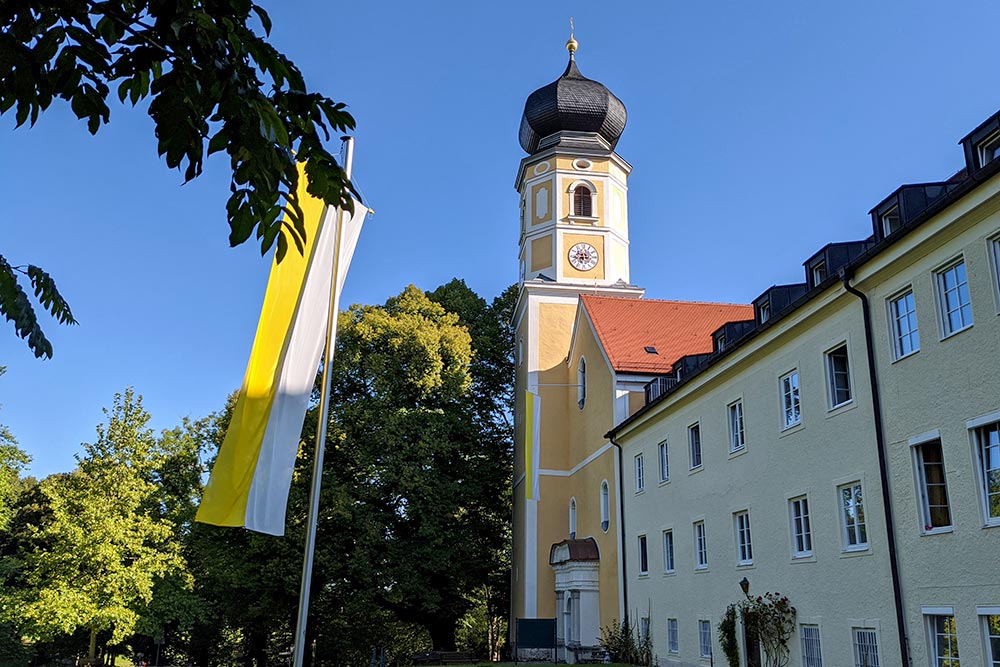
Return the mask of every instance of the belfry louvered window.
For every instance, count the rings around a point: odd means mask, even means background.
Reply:
[[[591,191],[584,185],[579,185],[574,190],[573,196],[574,210],[574,215],[584,217],[592,217],[593,213],[592,206],[592,200]]]

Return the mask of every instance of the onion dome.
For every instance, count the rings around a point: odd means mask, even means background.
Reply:
[[[533,92],[527,99],[520,125],[519,142],[523,149],[530,154],[537,152],[540,141],[546,137],[562,131],[597,133],[614,148],[625,127],[627,115],[624,103],[602,84],[586,78],[580,73],[573,56],[577,42],[571,38],[567,46],[570,51],[570,61],[565,71],[559,79]]]

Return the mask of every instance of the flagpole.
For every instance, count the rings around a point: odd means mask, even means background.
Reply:
[[[314,460],[307,518],[307,528],[295,638],[293,645],[293,667],[303,667],[306,644],[306,632],[318,518],[318,513],[329,408],[331,366],[338,311],[336,295],[340,264],[344,211],[338,209],[336,219],[334,253],[329,299],[325,349],[321,385],[320,412],[318,419]],[[351,176],[353,157],[353,137],[344,137],[344,169],[347,179]]]

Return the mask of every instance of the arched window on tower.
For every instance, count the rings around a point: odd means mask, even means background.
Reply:
[[[578,390],[578,405],[581,410],[585,406],[587,390],[586,383],[586,364],[585,359],[581,356],[578,366],[578,382],[577,386]]]
[[[571,498],[569,506],[569,539],[575,539],[577,530],[577,507],[575,498]]]
[[[604,480],[601,485],[600,492],[601,526],[601,527],[604,532],[608,531],[610,523],[610,502],[608,481]]]
[[[573,192],[574,216],[589,217],[593,217],[592,196],[592,192],[586,185],[578,185]]]

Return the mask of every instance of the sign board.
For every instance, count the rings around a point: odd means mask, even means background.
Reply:
[[[519,649],[556,649],[556,619],[533,619],[517,618],[516,625],[515,646]]]

